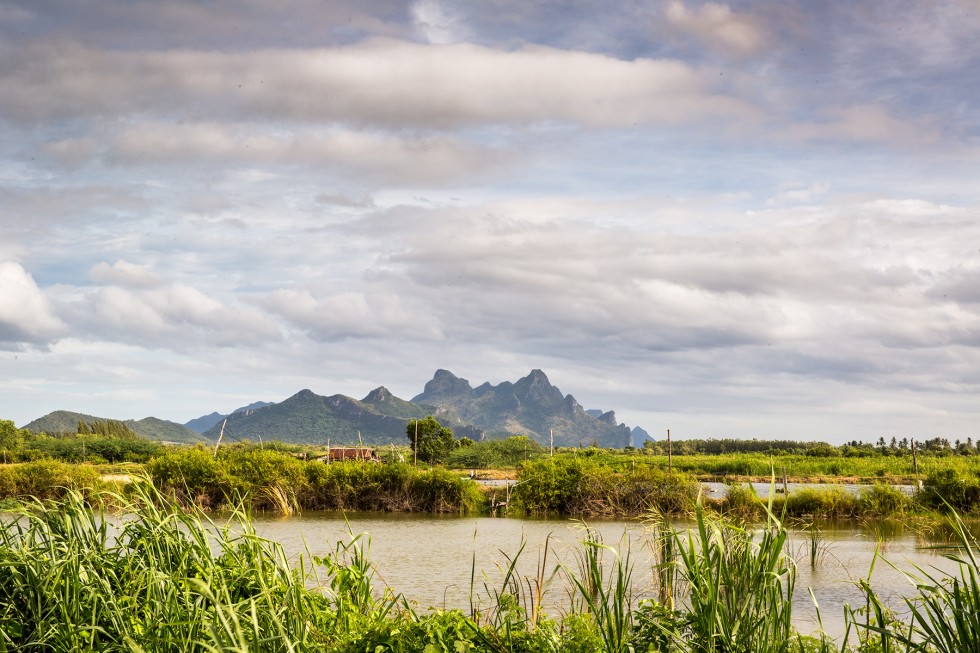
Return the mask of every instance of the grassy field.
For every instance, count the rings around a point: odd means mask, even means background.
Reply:
[[[954,456],[918,455],[918,476],[911,455],[901,456],[881,455],[859,456],[821,456],[794,454],[734,453],[720,454],[666,455],[652,454],[639,450],[565,449],[555,455],[587,459],[616,470],[625,470],[643,466],[680,471],[694,476],[702,480],[767,481],[775,475],[781,481],[784,471],[789,481],[804,482],[846,482],[912,484],[939,470],[952,470],[963,475],[980,475],[980,456]]]

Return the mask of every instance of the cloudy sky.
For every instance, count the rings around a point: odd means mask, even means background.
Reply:
[[[361,397],[379,384],[408,399],[441,367],[473,382],[515,380],[537,367],[588,408],[615,409],[622,422],[678,437],[783,437],[839,441],[890,436],[980,437],[980,4],[977,0],[771,3],[549,1],[227,0],[0,0],[0,417],[22,424],[58,408],[117,418],[159,417],[179,421],[261,400],[279,401],[302,389]]]

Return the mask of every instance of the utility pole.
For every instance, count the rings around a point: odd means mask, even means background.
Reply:
[[[550,432],[550,456],[553,457],[554,450],[553,435],[553,429],[551,429]]]
[[[672,447],[671,440],[670,431],[671,430],[667,429],[667,434],[668,456],[668,470],[672,472]]]
[[[418,418],[415,421],[415,435],[413,443],[414,453],[414,465],[417,466],[418,446]]]

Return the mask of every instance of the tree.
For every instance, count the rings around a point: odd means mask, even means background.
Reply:
[[[0,449],[3,453],[3,461],[6,462],[7,455],[16,451],[20,448],[22,441],[22,433],[15,425],[13,421],[7,420],[0,420]]]
[[[432,415],[420,420],[412,420],[408,422],[406,429],[406,435],[417,455],[418,460],[429,463],[440,462],[457,446],[453,431],[447,427],[442,426]]]

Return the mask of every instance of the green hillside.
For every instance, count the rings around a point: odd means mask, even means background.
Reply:
[[[150,440],[168,442],[194,443],[204,441],[201,436],[180,424],[152,417],[148,417],[140,420],[117,420],[127,425],[140,436]],[[77,432],[79,421],[90,425],[96,422],[105,422],[111,419],[69,411],[54,411],[27,424],[23,428],[34,433],[45,433],[50,435],[63,434],[73,434]]]
[[[225,428],[225,437],[241,440],[279,440],[302,444],[357,443],[359,432],[362,442],[375,444],[404,443],[407,420],[421,418],[431,413],[431,407],[421,406],[396,398],[383,388],[379,388],[360,401],[339,394],[328,397],[318,395],[309,390],[304,390],[283,401],[245,413],[236,413],[229,416]],[[222,429],[220,423],[204,433],[211,438],[216,438]]]

